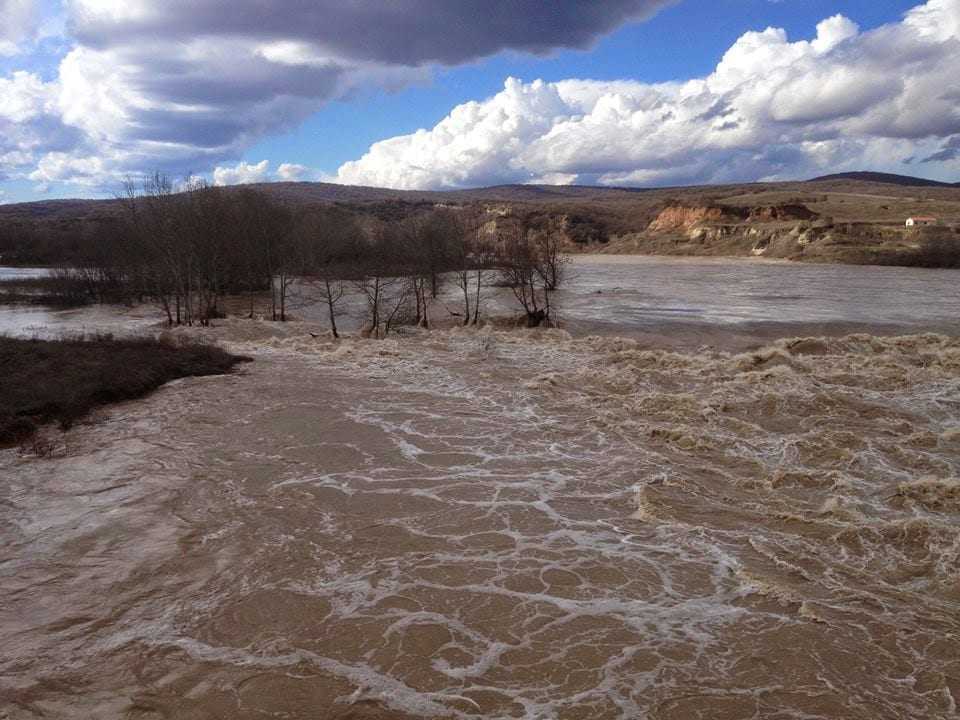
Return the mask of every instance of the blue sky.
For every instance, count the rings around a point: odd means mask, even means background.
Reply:
[[[841,169],[876,169],[960,181],[960,60],[960,0],[679,0],[612,0],[602,6],[581,2],[531,3],[530,17],[504,24],[477,8],[516,8],[506,0],[477,5],[476,0],[400,0],[388,14],[381,3],[362,0],[349,9],[331,0],[314,14],[296,0],[278,0],[267,9],[255,0],[232,0],[233,17],[224,19],[220,0],[0,0],[7,27],[0,39],[0,202],[114,193],[123,177],[159,170],[178,177],[192,172],[222,183],[288,179],[319,179],[397,187],[458,187],[505,182],[565,182],[635,185],[787,179]]]
[[[555,81],[572,78],[607,80],[628,79],[656,82],[684,79],[709,74],[725,51],[746,31],[782,26],[795,39],[813,37],[817,22],[841,12],[866,29],[896,21],[916,3],[909,0],[780,0],[686,0],[663,10],[651,20],[632,23],[600,40],[593,49],[557,51],[543,58],[526,53],[507,52],[460,67],[437,69],[430,82],[397,92],[366,91],[348,100],[333,102],[302,123],[296,130],[260,141],[242,156],[251,163],[268,159],[273,164],[294,161],[333,173],[341,163],[358,156],[375,140],[435,125],[457,104],[494,95],[508,76]]]

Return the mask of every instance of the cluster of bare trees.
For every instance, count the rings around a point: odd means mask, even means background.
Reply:
[[[498,267],[504,284],[511,289],[517,301],[525,312],[528,327],[536,327],[549,322],[552,318],[551,293],[559,287],[563,279],[566,259],[562,253],[560,236],[549,226],[530,227],[523,223],[517,223],[501,236]]]
[[[428,329],[439,315],[450,312],[445,302],[441,311],[435,307],[452,275],[462,289],[464,304],[461,312],[454,312],[464,325],[479,322],[479,304],[486,278],[492,267],[494,241],[482,232],[476,215],[446,209],[439,209],[409,217],[399,223],[375,225],[365,242],[365,252],[356,266],[352,285],[365,299],[367,311],[366,334],[382,337],[399,324],[414,324]]]
[[[191,183],[178,193],[168,180],[158,175],[145,182],[141,190],[129,184],[124,198],[126,213],[126,241],[114,249],[124,251],[114,257],[127,280],[139,294],[148,296],[160,305],[170,324],[206,324],[220,313],[218,302],[228,290],[237,290],[247,278],[243,276],[242,245],[234,246],[231,232],[239,207],[227,201],[223,194],[200,183]]]
[[[103,298],[108,288],[111,298],[156,302],[169,324],[207,324],[224,313],[224,298],[247,298],[250,316],[267,298],[270,318],[280,321],[288,319],[292,305],[308,302],[325,306],[332,334],[339,336],[338,319],[343,315],[348,297],[363,307],[365,335],[382,338],[400,325],[432,326],[440,316],[453,315],[465,325],[479,322],[486,289],[494,284],[510,287],[531,327],[551,322],[551,294],[562,281],[564,264],[559,237],[547,227],[512,218],[491,226],[480,211],[467,208],[431,208],[392,223],[331,204],[296,210],[255,189],[213,187],[197,181],[178,188],[158,174],[140,185],[125,187],[123,219],[104,229],[82,263],[72,270],[75,279]]]

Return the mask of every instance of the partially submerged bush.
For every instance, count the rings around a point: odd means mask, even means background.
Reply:
[[[65,430],[96,406],[141,397],[167,382],[181,377],[217,375],[230,372],[237,363],[247,360],[214,346],[194,343],[176,344],[151,338],[118,339],[105,335],[52,340],[23,339],[0,337],[0,445],[11,445],[31,436],[41,424],[56,422]]]

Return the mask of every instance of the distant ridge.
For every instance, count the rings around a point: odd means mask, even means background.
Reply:
[[[827,175],[810,179],[808,182],[814,182],[844,180],[855,180],[904,186],[923,187],[960,187],[960,183],[948,183],[910,176],[886,173],[862,171],[849,172]]]
[[[630,220],[630,232],[637,224],[645,226],[652,218],[647,216],[651,209],[666,204],[708,205],[723,197],[746,196],[755,198],[764,193],[855,193],[865,195],[902,195],[905,202],[912,202],[925,192],[944,200],[960,202],[960,185],[901,175],[873,172],[847,172],[800,181],[639,188],[575,185],[510,184],[487,187],[440,190],[406,190],[315,182],[273,182],[224,188],[228,192],[238,192],[245,188],[257,189],[292,208],[334,203],[354,207],[357,211],[390,214],[392,207],[402,214],[419,206],[478,203],[542,205],[562,214],[611,213]],[[61,224],[114,216],[123,210],[122,200],[108,199],[56,199],[0,204],[0,236],[4,224],[10,222],[33,222]],[[407,210],[397,210],[401,206],[409,206]],[[775,204],[783,198],[769,201]],[[915,210],[904,208],[908,214]]]

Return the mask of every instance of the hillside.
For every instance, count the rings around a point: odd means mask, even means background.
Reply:
[[[959,187],[960,183],[949,183],[903,175],[885,173],[857,171],[852,172],[827,175],[811,179],[807,182],[817,182],[843,180],[851,180],[916,187]]]
[[[392,222],[439,205],[468,206],[495,217],[527,215],[550,216],[565,234],[571,249],[661,254],[764,255],[817,261],[897,262],[900,254],[917,246],[919,235],[902,227],[910,215],[931,215],[940,219],[941,233],[960,222],[960,187],[916,178],[875,173],[846,173],[797,182],[657,188],[647,189],[574,186],[512,185],[449,191],[409,191],[308,182],[269,183],[251,186],[300,211],[332,203],[354,213]],[[119,200],[60,200],[0,205],[0,255],[2,262],[19,264],[71,262],[100,225],[115,220],[123,210]]]

